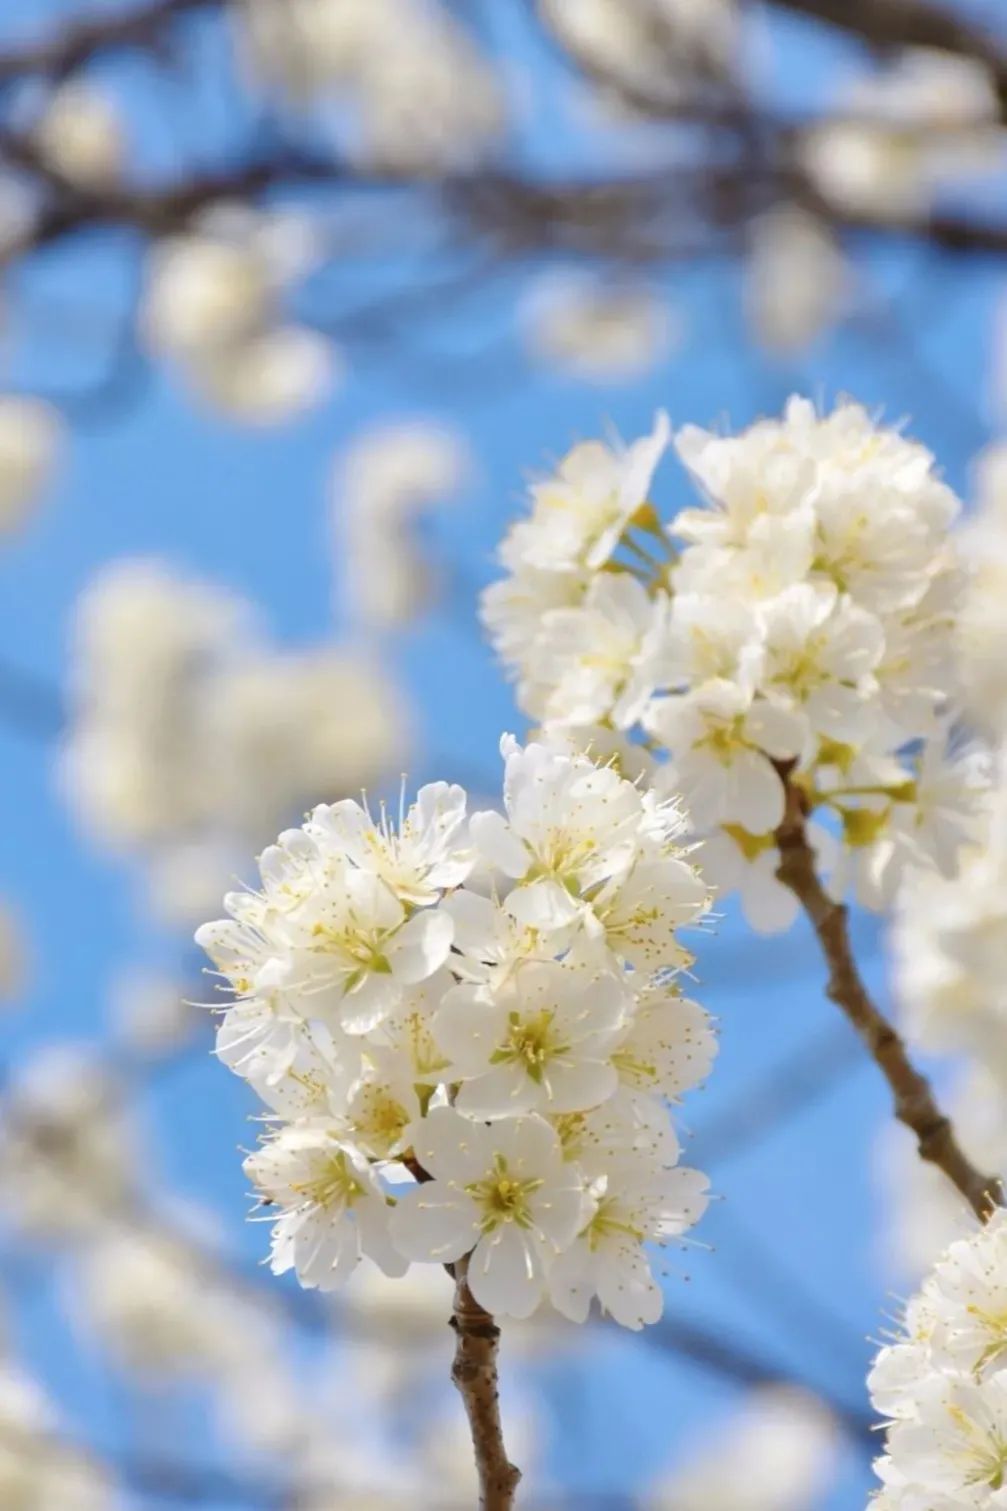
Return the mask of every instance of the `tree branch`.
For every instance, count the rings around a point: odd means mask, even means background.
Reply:
[[[522,1472],[507,1459],[499,1407],[497,1360],[500,1331],[493,1318],[474,1299],[467,1283],[468,1260],[466,1256],[454,1264],[455,1292],[451,1323],[456,1335],[456,1346],[451,1377],[462,1398],[469,1423],[480,1487],[479,1511],[510,1511]]]
[[[787,782],[787,811],[776,836],[781,858],[777,876],[798,898],[814,929],[829,970],[827,994],[846,1015],[890,1085],[896,1117],[916,1135],[920,1156],[940,1169],[963,1196],[981,1222],[986,1220],[995,1206],[1004,1204],[1003,1188],[999,1178],[982,1174],[970,1161],[959,1144],[951,1122],[938,1106],[928,1080],[914,1067],[902,1038],[869,996],[856,964],[849,939],[846,908],[830,899],[817,876],[814,853],[806,837],[804,804],[799,790]]]
[[[777,8],[790,11],[859,37],[871,47],[914,47],[934,49],[981,62],[988,68],[994,80],[1003,110],[1007,111],[1007,42],[976,25],[949,7],[937,5],[930,0],[772,0]]]

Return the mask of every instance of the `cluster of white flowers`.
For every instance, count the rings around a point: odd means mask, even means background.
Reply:
[[[981,61],[925,48],[904,48],[891,66],[859,77],[840,103],[839,117],[808,130],[801,154],[804,167],[824,197],[845,211],[894,220],[924,211],[942,186],[959,181],[964,174],[995,170],[1002,165],[1004,140],[995,83],[989,70]]]
[[[611,766],[535,743],[523,748],[506,738],[504,811],[467,815],[464,790],[440,782],[423,788],[396,828],[351,800],[320,807],[260,856],[261,890],[227,897],[228,917],[196,933],[233,996],[216,1037],[218,1057],[251,1084],[281,1123],[245,1165],[265,1204],[278,1211],[271,1254],[276,1271],[295,1270],[303,1286],[331,1289],[349,1277],[364,1254],[390,1275],[403,1274],[412,1260],[447,1264],[471,1253],[468,1282],[490,1312],[528,1317],[546,1296],[566,1317],[584,1321],[594,1295],[616,1320],[635,1329],[659,1316],[663,1300],[645,1246],[677,1237],[705,1207],[705,1178],[678,1165],[679,1147],[665,1104],[704,1077],[716,1047],[707,1014],[680,991],[676,973],[691,961],[676,932],[703,917],[708,891],[679,842],[682,821],[674,803],[645,795]]]
[[[108,568],[86,591],[79,610],[75,703],[65,753],[65,777],[79,816],[102,841],[144,855],[154,902],[162,916],[189,921],[203,915],[237,865],[311,795],[337,795],[377,780],[400,760],[404,741],[400,695],[373,661],[333,646],[281,654],[257,634],[250,606],[214,587],[180,576],[157,562],[123,561]]]
[[[676,435],[676,450],[706,498],[662,524],[649,497],[653,471],[670,435],[663,415],[651,436],[620,452],[593,442],[575,447],[553,477],[534,486],[531,516],[513,525],[500,551],[509,576],[486,591],[483,614],[497,649],[515,676],[522,708],[552,737],[598,752],[616,751],[627,768],[682,793],[694,831],[708,835],[703,872],[725,892],[737,886],[752,926],[772,931],[791,922],[797,903],[776,880],[776,831],[785,814],[785,779],[798,790],[804,811],[829,816],[809,831],[837,896],[852,888],[865,906],[885,907],[910,864],[952,870],[986,794],[985,762],[970,753],[947,753],[956,677],[950,645],[961,574],[948,536],[959,502],[934,472],[931,454],[849,402],[821,417],[807,400],[794,398],[781,420],[761,421],[734,438],[688,426]]]
[[[312,124],[332,139],[332,144],[364,166],[406,173],[433,173],[474,166],[491,150],[504,124],[503,98],[496,74],[469,34],[440,0],[235,0],[234,14],[240,48],[252,78],[276,89],[300,111],[313,106]]]
[[[141,319],[150,350],[174,363],[196,395],[219,413],[238,422],[265,425],[287,421],[325,396],[336,376],[337,356],[331,341],[308,328],[291,322],[284,314],[283,297],[289,285],[308,272],[319,254],[311,224],[304,217],[262,212],[240,204],[224,204],[207,211],[187,231],[155,243],[149,256]]]
[[[888,1422],[886,1450],[875,1466],[884,1487],[872,1504],[879,1511],[998,1511],[1007,1502],[1007,1213],[999,1211],[972,1237],[953,1243],[909,1304],[899,1339],[880,1351],[868,1381],[874,1404]]]

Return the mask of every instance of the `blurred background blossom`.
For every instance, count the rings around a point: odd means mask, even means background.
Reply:
[[[974,566],[959,636],[974,728],[1001,742],[1007,717],[1007,178],[1007,26],[994,0],[33,0],[8,0],[0,28],[0,728],[5,824],[0,900],[0,1505],[42,1511],[198,1505],[220,1511],[467,1507],[474,1498],[469,1449],[448,1377],[447,1277],[361,1273],[338,1299],[304,1293],[265,1274],[263,1229],[248,1225],[238,1149],[255,1141],[252,1099],[212,1061],[208,980],[190,939],[267,840],[311,805],[361,791],[397,805],[401,776],[498,789],[497,737],[519,719],[477,622],[476,601],[526,490],[578,439],[646,434],[659,407],[679,423],[744,425],[797,390],[823,401],[845,391],[914,428],[971,506],[963,537]],[[809,937],[754,938],[733,898],[696,949],[704,1002],[720,1017],[721,1065],[685,1130],[719,1197],[692,1251],[669,1259],[667,1317],[639,1338],[544,1318],[506,1328],[503,1364],[510,1447],[526,1471],[523,1504],[670,1511],[844,1511],[864,1505],[875,1442],[863,1377],[891,1307],[968,1219],[888,1118],[883,1087],[827,1004]],[[867,975],[932,1064],[972,1157],[1007,1169],[1003,793],[959,879],[924,878],[903,896],[893,925],[853,920]],[[666,468],[656,487],[662,513],[686,502],[685,480]]]

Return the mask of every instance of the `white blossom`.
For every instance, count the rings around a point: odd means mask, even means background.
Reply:
[[[660,594],[652,598],[635,578],[622,574],[596,576],[577,607],[552,609],[543,616],[535,646],[537,672],[549,693],[538,707],[536,698],[525,698],[530,712],[549,724],[587,726],[608,718],[620,729],[636,723],[661,677],[667,632],[668,599]]]
[[[1002,1506],[1007,1457],[1007,1329],[1004,1306],[1007,1289],[1007,1228],[1003,1211],[999,1209],[971,1236],[953,1244],[927,1277],[918,1296],[909,1304],[903,1336],[881,1350],[869,1381],[876,1405],[889,1420],[885,1449],[875,1468],[895,1505],[929,1504],[932,1496],[943,1497],[940,1504],[975,1511]]]
[[[245,0],[235,9],[239,27],[239,44],[253,77],[278,90],[281,98],[300,111],[311,108],[333,147],[364,166],[402,173],[435,173],[477,165],[491,149],[504,123],[504,105],[494,70],[440,0]],[[345,107],[335,114],[330,107],[337,100]]]
[[[421,907],[436,901],[441,891],[455,888],[465,880],[474,862],[466,832],[466,793],[460,786],[439,782],[421,788],[414,803],[405,814],[400,812],[397,828],[393,829],[383,808],[377,824],[365,807],[350,799],[314,809],[306,831],[345,853],[358,867],[379,877],[403,904]]]
[[[558,1139],[548,1123],[538,1116],[515,1117],[490,1126],[465,1118],[452,1108],[434,1109],[426,1119],[416,1155],[433,1179],[404,1194],[391,1216],[396,1246],[410,1259],[447,1263],[469,1254],[468,1281],[475,1299],[495,1315],[530,1316],[542,1297],[548,1270],[557,1253],[568,1247],[577,1232],[585,1206],[584,1188],[576,1168],[564,1161]]]
[[[633,775],[681,795],[693,833],[711,839],[711,866],[726,887],[741,886],[746,910],[762,932],[787,928],[797,907],[779,882],[775,834],[785,815],[787,786],[798,789],[802,811],[825,820],[809,828],[838,899],[849,891],[871,909],[888,907],[908,872],[923,867],[954,873],[985,800],[982,761],[955,751],[960,675],[951,647],[965,573],[951,532],[960,506],[926,450],[847,400],[825,415],[795,396],[780,419],[761,420],[734,437],[686,425],[674,437],[677,450],[705,500],[662,523],[649,496],[607,518],[598,545],[598,517],[581,503],[611,475],[611,452],[588,443],[571,452],[554,483],[542,485],[530,518],[511,527],[499,553],[508,575],[484,595],[484,620],[546,747],[590,749],[600,727],[619,732],[626,750],[646,750]],[[524,889],[543,898],[550,861],[522,859],[492,819],[485,824],[499,867],[519,884],[504,905],[525,909]],[[529,925],[567,926],[595,882],[548,888],[552,914],[522,914]],[[660,455],[661,418],[647,442],[646,484]],[[611,862],[613,882],[628,869]]]
[[[559,1113],[588,1109],[608,1099],[616,1089],[617,1075],[611,1056],[626,1012],[625,988],[615,976],[576,966],[569,958],[560,962],[524,962],[498,988],[460,985],[446,995],[432,1021],[433,1036],[451,1060],[448,1078],[462,1083],[454,1105],[467,1114],[489,1118],[534,1111]]]
[[[539,929],[559,929],[574,922],[584,912],[583,895],[587,890],[629,870],[639,845],[642,807],[639,791],[609,767],[598,767],[586,757],[571,757],[535,743],[523,749],[505,741],[504,817],[495,811],[472,815],[471,828],[473,843],[486,861],[516,883],[507,896],[505,907],[520,924]]]
[[[585,442],[574,448],[561,463],[555,476],[532,485],[532,515],[514,524],[499,551],[504,565],[514,569],[529,567],[551,571],[598,570],[608,561],[634,515],[647,503],[653,473],[671,436],[666,416],[659,415],[652,435],[618,451],[596,442]]]
[[[405,1271],[406,1263],[392,1248],[388,1234],[388,1208],[386,1199],[363,1153],[334,1125],[321,1121],[308,1120],[282,1128],[246,1159],[244,1169],[265,1201],[282,1209],[273,1229],[271,1260],[275,1274],[294,1269],[303,1287],[329,1289],[343,1282],[365,1255],[391,1275]]]
[[[677,1167],[680,1146],[667,1107],[706,1076],[716,1050],[709,1017],[682,994],[674,974],[693,960],[677,933],[706,914],[710,895],[681,840],[684,820],[675,798],[642,791],[614,768],[558,744],[521,747],[504,737],[504,810],[467,817],[465,791],[442,781],[421,789],[413,806],[400,801],[398,823],[351,800],[317,806],[300,828],[285,831],[260,856],[260,886],[225,896],[226,917],[196,932],[228,994],[217,1032],[217,1058],[248,1082],[268,1109],[266,1136],[244,1166],[266,1207],[278,1210],[271,1249],[274,1270],[293,1269],[306,1287],[341,1287],[364,1256],[395,1276],[412,1260],[441,1265],[466,1257],[472,1294],[493,1313],[528,1317],[548,1295],[582,1321],[595,1294],[614,1319],[633,1328],[658,1317],[661,1303],[644,1246],[677,1236],[701,1216],[705,1178]],[[478,852],[490,863],[472,890]],[[551,1269],[569,1254],[554,1286]]]
[[[592,1298],[597,1295],[603,1311],[633,1331],[658,1320],[663,1310],[663,1295],[653,1276],[644,1243],[664,1243],[693,1225],[706,1207],[706,1178],[694,1170],[676,1166],[668,1170],[641,1168],[636,1161],[621,1169],[614,1164],[593,1189],[594,1210],[575,1243],[561,1254],[549,1273],[550,1298],[559,1311],[580,1323],[587,1319]]]

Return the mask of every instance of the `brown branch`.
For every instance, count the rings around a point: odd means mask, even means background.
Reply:
[[[891,1089],[896,1117],[916,1135],[920,1157],[940,1169],[963,1196],[981,1222],[986,1220],[995,1206],[1003,1205],[1004,1195],[1000,1178],[984,1175],[971,1163],[959,1144],[952,1123],[938,1106],[929,1082],[913,1065],[903,1040],[871,998],[860,975],[850,944],[846,908],[829,897],[817,874],[814,853],[806,837],[804,803],[798,789],[787,783],[787,811],[776,836],[781,858],[777,876],[798,898],[812,925],[829,968],[827,995],[847,1015]]]
[[[499,1404],[497,1359],[500,1331],[493,1318],[473,1297],[467,1282],[468,1260],[467,1256],[454,1264],[455,1292],[451,1325],[456,1335],[456,1345],[451,1377],[462,1398],[469,1423],[479,1481],[479,1511],[511,1511],[521,1471],[509,1461],[505,1448]]]
[[[787,10],[859,37],[873,48],[914,47],[934,49],[982,62],[992,74],[1003,109],[1007,112],[1007,40],[979,27],[949,7],[934,4],[931,0],[772,0],[777,8]]]

